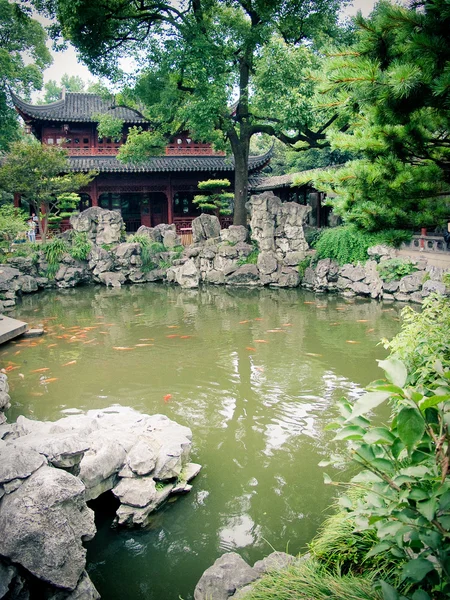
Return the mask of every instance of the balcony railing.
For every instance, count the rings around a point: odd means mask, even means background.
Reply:
[[[104,148],[100,147],[78,148],[73,148],[69,147],[65,149],[68,151],[69,156],[99,156],[97,155],[105,156],[114,156],[118,154],[120,148],[110,147],[106,147]]]
[[[165,151],[166,155],[190,156],[193,155],[216,155],[222,156],[226,154],[223,152],[214,151],[211,147],[190,147],[172,146],[168,146]]]
[[[406,248],[410,250],[438,253],[446,254],[450,255],[450,249],[443,236],[439,235],[427,235],[423,236],[414,234],[410,242],[402,245],[402,248]]]

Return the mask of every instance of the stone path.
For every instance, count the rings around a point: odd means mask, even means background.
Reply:
[[[0,317],[0,344],[4,343],[22,334],[26,331],[28,326],[27,323],[8,317],[4,315]]]

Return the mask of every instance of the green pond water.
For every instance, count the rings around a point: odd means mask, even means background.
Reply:
[[[11,422],[20,415],[43,420],[56,420],[73,408],[84,410],[122,404],[150,414],[161,413],[193,430],[193,460],[204,465],[189,494],[163,506],[146,530],[112,530],[110,526],[113,514],[105,505],[97,514],[98,535],[88,545],[88,572],[104,600],[191,600],[196,582],[207,567],[225,551],[238,551],[250,564],[276,549],[298,554],[314,536],[330,505],[335,488],[324,485],[319,462],[334,448],[333,433],[323,428],[336,417],[336,401],[341,395],[356,398],[368,382],[381,376],[375,360],[387,356],[378,340],[395,335],[399,328],[399,308],[370,301],[347,301],[334,296],[318,296],[298,290],[239,289],[209,288],[196,291],[151,284],[112,290],[100,286],[26,296],[12,315],[33,325],[44,324],[47,333],[41,338],[4,345],[0,352],[1,367],[8,369],[12,406],[7,415]]]

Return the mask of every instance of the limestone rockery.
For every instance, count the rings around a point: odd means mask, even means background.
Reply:
[[[200,465],[189,462],[192,435],[191,430],[172,421],[163,415],[144,415],[129,408],[115,407],[67,416],[55,422],[41,422],[19,417],[15,424],[0,424],[0,598],[17,599],[41,598],[51,600],[93,600],[100,597],[86,573],[86,552],[82,542],[92,539],[96,532],[93,512],[86,502],[96,498],[110,490],[120,503],[116,513],[115,525],[142,526],[148,523],[149,515],[171,495],[188,492],[191,488],[188,482],[200,471]],[[0,375],[0,386],[6,407],[9,399],[6,375]]]

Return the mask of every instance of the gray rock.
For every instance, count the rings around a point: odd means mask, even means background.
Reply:
[[[297,287],[300,283],[300,276],[298,271],[299,270],[287,267],[283,267],[278,277],[278,281],[270,285],[277,287],[286,287],[290,288]]]
[[[360,281],[352,284],[351,289],[358,295],[368,296],[371,295],[371,289],[367,284]]]
[[[399,293],[410,293],[415,292],[421,289],[422,285],[423,273],[418,271],[417,273],[413,273],[404,277],[400,280],[399,287]]]
[[[112,489],[112,493],[119,499],[121,503],[134,507],[143,508],[154,503],[157,497],[156,482],[150,477],[141,477],[137,478],[126,478],[122,479],[117,486]]]
[[[9,390],[8,378],[6,374],[2,373],[0,373],[0,392],[8,392]]]
[[[235,594],[236,590],[254,581],[258,578],[258,572],[252,568],[236,553],[227,553],[218,558],[212,566],[204,572],[197,585],[194,592],[194,600],[226,600]]]
[[[173,248],[179,246],[181,246],[181,240],[179,236],[177,235],[175,231],[174,231],[169,230],[164,233],[163,242],[164,246],[167,248]]]
[[[99,281],[103,283],[109,287],[121,287],[122,284],[125,283],[126,279],[123,273],[119,272],[103,272],[99,274]]]
[[[0,410],[2,411],[6,410],[11,406],[10,401],[11,399],[8,393],[4,392],[0,392]]]
[[[233,243],[246,242],[248,238],[248,229],[244,226],[239,226],[231,225],[230,227],[221,231],[220,236],[223,241],[227,241]]]
[[[257,263],[258,269],[261,274],[265,275],[269,275],[277,270],[278,266],[278,261],[275,252],[271,251],[267,251],[265,252],[260,252],[258,256]]]
[[[393,280],[395,281],[387,282],[383,282],[383,290],[388,293],[392,294],[398,290],[399,289],[400,281],[398,280]]]
[[[7,291],[11,289],[13,285],[16,290],[19,286],[13,281],[18,278],[21,274],[19,270],[14,268],[3,265],[0,265],[0,291]]]
[[[246,264],[239,268],[227,277],[226,283],[230,285],[258,285],[260,282],[258,267],[252,264]]]
[[[17,571],[16,571],[15,567],[5,565],[0,561],[0,599],[5,597],[9,590],[9,587],[15,576]]]
[[[394,295],[395,300],[399,301],[400,302],[407,302],[411,299],[410,298],[409,294],[402,293],[398,292],[397,291]]]
[[[0,446],[0,485],[18,478],[23,479],[28,477],[46,463],[45,459],[37,452],[33,450],[24,451],[24,449],[13,444],[9,444]]]
[[[161,443],[150,436],[141,437],[131,449],[127,456],[127,465],[136,475],[143,476],[148,474],[155,469],[158,454],[161,448]]]
[[[38,284],[35,278],[30,275],[21,275],[17,280],[18,285],[19,283],[20,289],[23,293],[30,293],[34,292],[38,290]]]
[[[367,251],[368,256],[379,260],[380,258],[389,259],[395,257],[395,249],[389,246],[380,244],[375,246],[370,247]]]
[[[160,243],[162,243],[163,239],[162,236],[162,232],[160,228],[153,228],[144,226],[140,226],[135,234],[140,235],[144,235],[148,236],[151,240]]]
[[[422,304],[423,302],[423,297],[422,292],[418,291],[420,292],[415,292],[410,295],[410,301],[416,303]]]
[[[428,280],[424,284],[422,288],[422,295],[427,296],[431,293],[437,293],[442,295],[446,295],[446,285],[439,281]]]
[[[339,273],[341,277],[349,279],[353,282],[361,281],[365,279],[366,275],[364,268],[361,266],[354,266],[350,264],[347,264],[342,267],[341,268]]]
[[[221,231],[219,219],[215,216],[206,214],[203,214],[192,221],[192,226],[193,242],[196,243],[219,237]]]
[[[77,215],[72,215],[70,219],[70,224],[76,232],[85,232],[90,240],[98,246],[113,244],[120,242],[121,234],[124,224],[123,220],[119,212],[115,211],[111,211],[98,207],[91,207]]]
[[[294,266],[292,267],[298,266],[301,261],[305,258],[305,252],[301,251],[288,251],[285,255],[283,260],[283,264],[287,266]]]
[[[197,288],[199,284],[200,277],[199,272],[193,260],[194,259],[188,259],[182,266],[176,267],[171,267],[170,271],[174,274],[174,279],[181,287],[186,288]],[[169,271],[167,275],[169,281]]]
[[[294,563],[296,559],[295,557],[286,553],[282,552],[275,551],[263,559],[257,562],[253,565],[253,569],[258,572],[260,576],[268,572],[278,571],[286,568]]]
[[[224,271],[220,270],[210,270],[206,272],[204,280],[208,283],[219,285],[221,285],[225,283],[225,275]],[[237,264],[233,269],[228,272],[232,272],[237,269]]]
[[[115,476],[120,470],[125,462],[126,452],[122,445],[113,440],[113,435],[107,435],[103,432],[96,432],[95,439],[91,442],[89,451],[86,452],[80,464],[80,470],[79,477],[86,487],[86,499],[93,499],[108,489],[115,484]]]
[[[83,573],[80,580],[76,588],[71,592],[56,592],[55,594],[48,598],[48,600],[99,600],[100,596],[86,572]]]
[[[60,433],[54,433],[53,435],[43,436],[39,434],[33,434],[21,437],[16,440],[15,444],[17,448],[21,447],[33,450],[46,457],[49,462],[54,466],[60,468],[70,468],[79,463],[83,456],[90,446],[86,439],[81,437],[77,434],[70,432],[64,432]]]
[[[78,479],[65,471],[44,466],[28,478],[14,493],[4,496],[0,513],[0,553],[14,562],[22,565],[35,576],[56,586],[73,590],[77,585],[85,566],[85,558],[86,552],[81,542],[91,539],[95,535],[94,514],[86,505],[84,497],[84,486]]]

